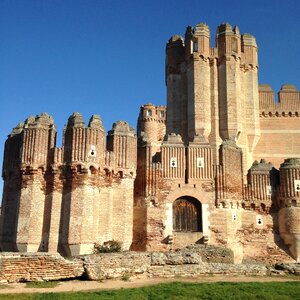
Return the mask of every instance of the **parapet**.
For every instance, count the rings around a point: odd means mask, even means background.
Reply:
[[[230,33],[232,33],[232,26],[227,22],[225,23],[223,23],[219,25],[217,30],[217,34]]]
[[[114,135],[118,135],[135,136],[135,133],[134,128],[130,127],[128,123],[124,121],[118,121],[115,123],[113,123],[113,126],[111,130],[109,131],[108,132],[108,136]]]
[[[242,35],[242,46],[250,46],[257,47],[256,40],[254,36],[248,33],[246,33]]]
[[[256,159],[253,163],[250,169],[249,170],[250,173],[257,172],[270,172],[272,170],[273,166],[270,162],[268,163],[263,159],[261,159],[259,163]]]
[[[182,36],[178,35],[174,35],[168,40],[167,44],[167,48],[174,47],[180,47],[184,46],[184,38]]]
[[[167,134],[166,139],[163,143],[163,145],[183,145],[183,143],[182,138],[180,134],[178,134],[172,133],[168,135]]]
[[[81,114],[77,112],[74,112],[69,118],[68,120],[67,127],[83,127],[83,128],[85,127],[85,123]]]
[[[280,169],[295,168],[300,168],[300,158],[287,158],[289,159],[285,159],[285,161],[280,165]]]
[[[295,85],[289,84],[283,84],[280,91],[289,92],[297,92],[297,87],[296,89]]]
[[[204,23],[199,23],[198,25],[197,23],[194,33],[195,37],[196,36],[204,35],[208,37],[210,37],[210,30],[208,25]]]
[[[12,137],[13,136],[21,133],[24,129],[29,128],[44,128],[46,129],[54,127],[54,121],[52,116],[45,112],[35,116],[29,116],[24,122],[20,122],[16,127],[14,127],[12,131],[8,137]]]
[[[300,93],[294,85],[290,84],[283,84],[278,94],[278,102],[275,101],[274,92],[271,86],[267,84],[261,84],[259,87],[259,92],[260,114],[262,116],[297,116],[300,111]]]
[[[98,115],[92,115],[92,116],[89,121],[88,127],[92,128],[97,129],[97,128],[103,130],[104,132],[104,129],[101,117]]]
[[[14,127],[12,131],[8,136],[8,138],[12,137],[19,134],[23,131],[24,125],[24,123],[22,122],[20,123],[15,127]]]
[[[198,23],[195,28],[188,26],[185,33],[185,39],[179,35],[172,36],[167,43],[166,50],[166,75],[175,74],[179,74],[186,67],[180,63],[186,62],[187,64],[192,61],[196,61],[200,58],[206,62],[214,58],[218,58],[220,64],[225,56],[228,58],[233,57],[236,61],[240,60],[241,65],[252,70],[256,69],[258,65],[257,58],[257,47],[256,40],[253,35],[247,33],[241,36],[238,26],[233,27],[228,23],[224,23],[217,27],[216,48],[210,48],[210,31],[209,26],[204,23]]]

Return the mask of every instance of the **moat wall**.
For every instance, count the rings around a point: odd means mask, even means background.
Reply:
[[[81,278],[92,280],[98,280],[129,277],[135,276],[154,277],[169,277],[180,276],[187,277],[217,274],[222,275],[259,275],[263,276],[268,274],[268,268],[262,264],[233,264],[233,254],[231,250],[219,247],[211,246],[198,246],[188,247],[179,251],[166,253],[158,252],[129,252],[97,254],[75,257],[71,259],[65,259],[58,254],[40,253],[13,253],[5,252],[0,255],[0,282],[14,282],[59,280]]]

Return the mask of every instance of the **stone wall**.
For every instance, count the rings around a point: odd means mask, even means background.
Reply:
[[[124,276],[166,277],[183,276],[189,277],[203,275],[221,274],[236,275],[267,275],[268,270],[264,265],[252,264],[233,264],[233,251],[220,247],[212,246],[194,245],[181,250],[167,253],[157,252],[128,252],[95,254],[76,257],[72,259],[65,259],[58,254],[38,253],[22,253],[24,254],[4,252],[0,254],[0,282],[14,282],[59,280],[79,278],[85,278],[89,280],[99,280],[117,278],[124,278]]]
[[[165,253],[159,252],[129,252],[109,254],[105,254],[91,255],[83,257],[87,277],[91,280],[98,280],[129,277],[133,276],[160,277],[172,277],[176,276],[193,277],[203,275],[221,274],[228,275],[267,275],[268,270],[264,265],[252,264],[233,264],[233,255],[232,251],[220,247],[208,246],[207,247],[199,245],[187,248],[181,251]]]

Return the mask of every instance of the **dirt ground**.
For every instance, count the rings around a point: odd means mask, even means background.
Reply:
[[[77,280],[63,281],[56,287],[52,288],[26,288],[26,283],[19,283],[3,284],[1,285],[0,294],[17,293],[37,293],[62,292],[102,290],[126,288],[135,288],[162,283],[175,282],[173,281],[190,282],[195,282],[199,283],[204,282],[260,282],[282,281],[280,282],[289,281],[298,281],[300,284],[300,276],[269,276],[271,277],[263,276],[255,276],[251,277],[245,276],[233,276],[225,275],[223,276],[205,276],[194,278],[140,278],[138,277],[132,278],[128,281],[116,280],[108,280],[99,282],[97,281],[81,281]]]

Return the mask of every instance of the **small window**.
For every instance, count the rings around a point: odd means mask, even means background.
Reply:
[[[198,169],[199,168],[204,168],[204,157],[197,157],[197,161],[196,161]]]
[[[96,157],[96,146],[94,145],[90,145],[90,149],[89,154],[90,157]]]
[[[170,160],[170,167],[172,168],[176,168],[177,166],[177,158],[176,157],[172,157]]]
[[[159,116],[160,118],[164,118],[165,116],[165,112],[163,111],[159,111]]]
[[[146,116],[149,117],[153,116],[152,115],[152,110],[147,110],[146,112]]]
[[[232,211],[232,221],[237,222],[237,215],[236,211]]]
[[[261,215],[256,215],[256,225],[259,226],[263,226],[263,219]]]
[[[199,42],[195,41],[193,43],[193,52],[198,52],[198,43]]]

